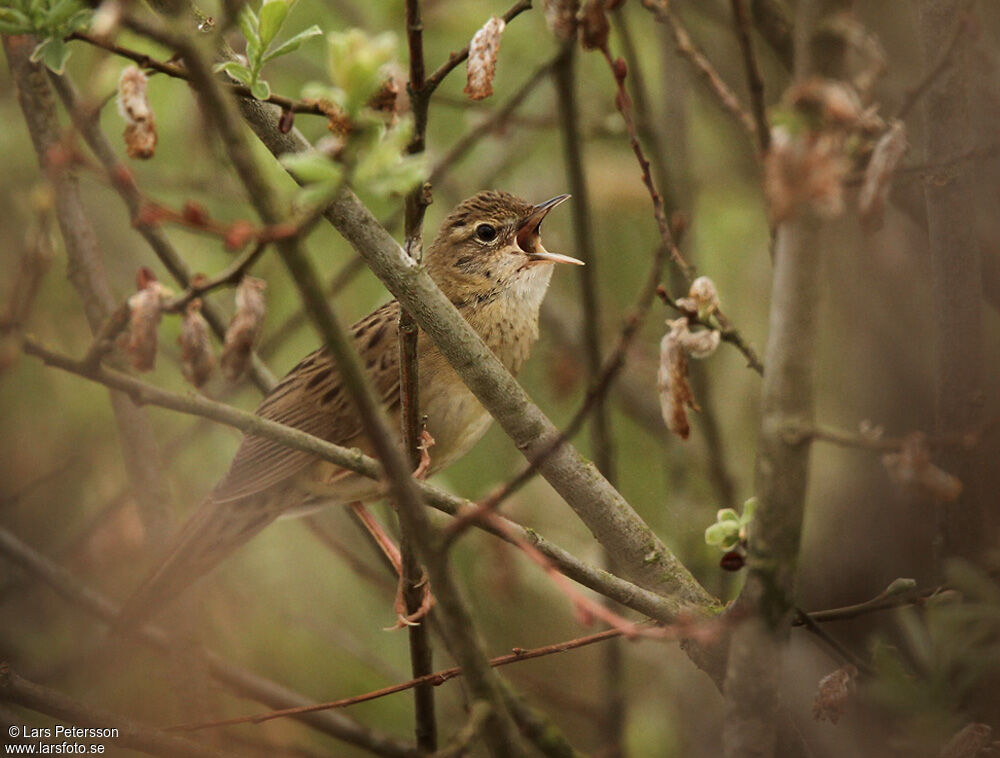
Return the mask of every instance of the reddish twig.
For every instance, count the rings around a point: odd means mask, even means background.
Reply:
[[[669,252],[671,257],[687,279],[692,280],[695,270],[683,257],[677,245],[667,217],[662,197],[657,188],[650,171],[650,162],[646,157],[640,142],[636,125],[632,113],[631,99],[625,86],[625,80],[627,76],[627,65],[622,57],[613,60],[606,46],[601,50],[614,78],[617,88],[615,104],[622,116],[629,138],[630,144],[641,169],[643,182],[646,187],[653,205],[653,210],[662,244]]]
[[[257,724],[280,718],[299,716],[305,713],[343,708],[363,702],[367,702],[410,689],[421,684],[430,684],[437,686],[462,675],[461,667],[453,667],[424,676],[359,695],[315,705],[270,711],[262,713],[210,722],[176,725],[165,730],[187,732],[248,723]],[[609,629],[601,632],[546,646],[532,649],[515,648],[512,653],[490,659],[489,666],[498,667],[573,650],[607,640],[623,636],[623,631],[619,629]],[[646,625],[642,627],[642,637],[669,639],[688,637],[693,633],[691,624],[685,623],[670,627],[657,627]],[[696,622],[702,624],[711,622]]]
[[[541,568],[572,603],[581,623],[588,624],[596,618],[601,620],[627,637],[631,639],[637,636],[639,632],[636,624],[625,619],[606,606],[583,595],[539,550],[516,534],[505,520],[498,517],[494,514],[487,514],[486,518],[489,524],[523,552],[528,558]]]

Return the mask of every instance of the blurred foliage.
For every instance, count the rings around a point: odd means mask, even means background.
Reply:
[[[79,0],[10,0],[9,5],[0,8],[0,34],[32,34],[40,40],[32,53],[31,60],[43,62],[54,73],[63,73],[71,49],[63,39],[73,32],[86,27],[92,12]]]

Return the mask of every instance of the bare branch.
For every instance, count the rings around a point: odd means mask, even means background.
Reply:
[[[245,433],[272,439],[290,447],[311,453],[336,465],[373,479],[381,479],[382,471],[378,462],[354,449],[347,449],[319,439],[294,428],[285,426],[198,395],[171,393],[122,373],[101,366],[90,367],[50,351],[30,339],[24,339],[23,346],[25,352],[40,358],[49,365],[124,392],[136,403],[154,405],[186,414],[213,420],[236,428]],[[515,525],[518,536],[536,546],[570,578],[628,607],[664,623],[672,623],[688,606],[679,599],[659,596],[607,572],[584,563],[565,550],[549,542],[534,531]],[[475,506],[469,501],[446,492],[425,482],[417,481],[416,485],[428,504],[450,515],[457,516],[473,511]]]
[[[238,724],[250,723],[257,724],[280,718],[294,717],[313,712],[338,709],[373,700],[407,690],[423,684],[438,686],[463,674],[462,667],[453,667],[367,693],[324,703],[296,708],[285,709],[216,721],[172,726],[169,731],[189,732]],[[490,659],[488,664],[493,668],[569,651],[621,636],[623,632],[614,628],[602,632],[547,646],[531,649],[515,648],[513,653]]]
[[[751,22],[747,6],[747,0],[731,0],[731,4],[737,36],[743,56],[751,100],[751,109],[755,123],[757,140],[761,153],[766,153],[770,146],[770,128],[767,121],[764,97],[764,85],[759,66],[754,52],[751,34]]]

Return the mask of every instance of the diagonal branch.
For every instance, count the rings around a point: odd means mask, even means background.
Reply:
[[[464,670],[474,699],[488,702],[494,710],[484,729],[484,738],[494,756],[512,755],[517,749],[518,735],[503,702],[496,675],[488,666],[469,612],[452,578],[446,554],[437,550],[437,537],[425,511],[406,458],[399,449],[362,367],[358,354],[340,321],[327,303],[312,263],[306,256],[299,238],[276,240],[277,248],[299,291],[305,307],[337,364],[342,382],[357,410],[368,438],[387,474],[389,493],[396,505],[402,522],[416,544],[433,583],[449,648]],[[136,22],[131,18],[130,23],[140,32],[169,45],[183,55],[206,114],[221,137],[227,153],[259,216],[267,224],[277,223],[281,216],[277,194],[254,157],[233,102],[226,96],[194,38],[164,26]],[[400,251],[412,267],[414,262]]]
[[[311,453],[324,460],[372,479],[381,479],[383,475],[379,463],[355,449],[344,448],[319,439],[292,427],[288,427],[199,395],[182,395],[164,390],[103,366],[88,366],[47,350],[33,340],[25,339],[23,343],[24,351],[43,360],[46,364],[124,392],[136,403],[153,405],[182,413],[212,420],[238,429],[244,433],[271,439],[292,448]],[[536,532],[509,522],[514,525],[516,537],[534,545],[566,575],[585,586],[618,602],[663,623],[672,623],[690,607],[677,599],[660,596],[607,572],[584,563],[567,551],[547,541]],[[415,481],[416,485],[427,504],[450,515],[457,516],[474,511],[474,504],[422,481]],[[484,527],[488,531],[502,537],[496,530]]]
[[[435,342],[453,368],[529,460],[536,458],[559,437],[559,432],[502,365],[425,272],[414,265],[395,240],[351,191],[344,191],[327,209],[327,217],[395,296],[412,312],[418,324]],[[718,608],[716,600],[707,593],[617,491],[585,461],[572,446],[563,445],[538,468],[541,473],[618,560],[623,573],[638,585],[672,597],[674,601],[711,613]],[[277,113],[249,100],[240,100],[244,116],[263,143],[274,155],[309,150],[312,146],[294,129],[283,135],[277,128]]]

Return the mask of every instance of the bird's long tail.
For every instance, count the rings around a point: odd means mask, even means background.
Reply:
[[[158,566],[148,575],[122,607],[117,624],[118,628],[134,628],[149,618],[153,612],[163,607],[201,576],[207,573],[232,552],[259,532],[276,518],[280,511],[274,508],[265,495],[256,495],[222,503],[207,499],[182,527],[165,552],[165,556]]]

